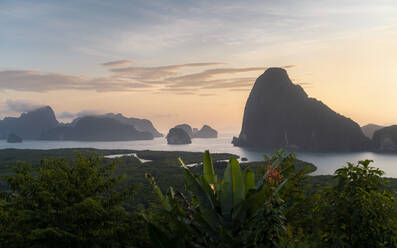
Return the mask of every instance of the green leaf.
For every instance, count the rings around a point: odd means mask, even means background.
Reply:
[[[245,199],[245,184],[242,171],[239,163],[236,158],[231,158],[230,161],[231,166],[232,170],[233,188],[233,206],[235,206]]]
[[[215,207],[215,198],[214,193],[211,188],[209,184],[206,181],[196,177],[184,163],[181,158],[178,158],[179,163],[180,163],[184,170],[184,179],[186,187],[187,188],[192,191],[199,201],[200,203],[200,208],[209,208],[211,209]]]
[[[279,192],[287,182],[288,180],[289,179],[285,179],[283,182],[278,185],[274,192],[276,194],[280,193]]]
[[[249,190],[254,188],[255,186],[255,174],[250,169],[246,169],[244,172],[245,186],[246,193],[248,193]]]
[[[224,172],[224,176],[221,185],[221,192],[220,196],[221,206],[222,215],[225,216],[230,215],[233,207],[233,192],[232,173],[232,169],[230,163],[229,163]]]
[[[152,247],[159,248],[163,248],[172,247],[170,246],[172,242],[164,232],[160,229],[151,223],[148,223],[148,233]]]
[[[225,170],[223,179],[221,187],[221,206],[223,215],[230,215],[232,211],[234,206],[236,206],[245,199],[245,184],[242,172],[240,166],[238,162],[235,158],[229,160],[229,164]]]
[[[152,186],[153,186],[153,190],[158,197],[161,203],[165,209],[169,211],[171,210],[171,206],[170,206],[169,202],[163,194],[154,179],[154,177],[149,174],[145,174],[145,176],[149,181]]]
[[[245,207],[247,208],[248,214],[252,216],[254,214],[260,209],[267,199],[266,198],[266,189],[265,187],[261,187],[260,189],[255,192],[255,193],[250,195],[245,201]]]
[[[186,188],[193,192],[193,193],[198,199],[200,203],[200,208],[215,208],[215,198],[214,193],[211,188],[209,184],[207,183],[205,179],[196,176],[192,174],[190,170],[188,168],[184,168],[184,176]]]
[[[209,184],[214,184],[214,186],[217,182],[217,177],[214,171],[214,169],[212,161],[210,154],[208,150],[206,150],[204,154],[203,164],[203,168],[204,172],[203,171],[204,177]]]
[[[183,158],[178,157],[177,159],[180,164],[183,168],[187,169],[187,167],[184,163],[182,159]]]

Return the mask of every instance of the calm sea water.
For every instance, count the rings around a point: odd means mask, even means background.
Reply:
[[[222,135],[216,139],[193,139],[192,144],[184,145],[168,145],[165,138],[157,138],[153,140],[139,141],[107,142],[85,142],[63,141],[25,141],[19,144],[10,144],[3,140],[0,141],[0,149],[10,148],[25,149],[45,149],[68,148],[87,148],[110,149],[154,150],[161,151],[192,151],[201,152],[208,149],[211,152],[222,152],[231,153],[248,158],[249,161],[259,161],[263,160],[263,156],[271,151],[246,149],[247,148],[234,147],[231,143],[232,135]],[[296,154],[299,159],[310,162],[316,165],[318,169],[314,174],[319,175],[332,174],[338,168],[346,164],[346,162],[355,162],[359,160],[369,159],[374,160],[374,166],[378,167],[386,172],[386,176],[391,177],[397,177],[397,154],[381,154],[369,152],[345,153],[316,153],[300,152]]]

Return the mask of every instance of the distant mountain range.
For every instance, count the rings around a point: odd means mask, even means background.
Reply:
[[[151,121],[146,119],[128,118],[120,114],[109,113],[104,115],[92,116],[88,116],[77,118],[68,124],[62,124],[57,121],[54,112],[50,106],[46,106],[23,114],[19,117],[7,117],[0,121],[0,139],[7,139],[9,135],[13,134],[17,135],[25,140],[65,140],[88,141],[112,141],[135,140],[146,140],[162,136],[162,134],[156,130]]]

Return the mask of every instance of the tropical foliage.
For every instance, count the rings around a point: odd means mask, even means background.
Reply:
[[[137,197],[149,193],[123,180],[128,175],[138,177],[130,163],[138,163],[133,157],[118,164],[112,160],[105,160],[94,154],[87,156],[77,154],[74,159],[44,159],[38,167],[20,163],[5,175],[0,193],[0,247],[290,247],[397,247],[397,206],[395,194],[390,188],[381,170],[371,167],[371,161],[360,161],[356,164],[349,163],[336,171],[333,179],[326,185],[317,181],[312,185],[311,167],[296,167],[296,156],[282,151],[277,151],[265,157],[265,161],[259,165],[255,163],[240,164],[236,158],[231,158],[226,165],[213,162],[211,155],[205,151],[202,166],[190,168],[180,159],[180,167],[170,166],[158,173],[153,165],[145,166],[139,162],[140,169],[149,172],[146,177],[156,197],[155,201],[135,201]],[[191,164],[193,154],[181,153],[185,158]],[[151,159],[172,154],[152,154]],[[183,175],[183,183],[179,181],[179,174]],[[163,175],[168,169],[171,174]],[[324,176],[315,180],[324,180]]]
[[[287,181],[282,179],[277,166],[269,166],[262,179],[256,182],[254,173],[248,167],[243,171],[235,158],[230,159],[229,163],[224,172],[222,180],[215,174],[213,164],[208,151],[204,154],[203,175],[195,175],[180,161],[184,171],[186,188],[190,196],[186,197],[180,193],[176,195],[171,187],[164,196],[152,177],[148,175],[161,202],[164,212],[172,221],[169,225],[189,231],[188,235],[182,235],[178,232],[170,232],[166,230],[173,230],[162,223],[148,219],[151,230],[150,234],[153,245],[158,244],[165,247],[171,244],[183,244],[202,247],[234,247],[253,246],[266,243],[270,247],[277,244],[277,239],[284,230],[285,218],[279,208],[281,201],[279,197],[279,191]]]

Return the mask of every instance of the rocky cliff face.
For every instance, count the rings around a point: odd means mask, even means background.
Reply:
[[[168,144],[189,144],[191,143],[191,139],[189,135],[184,129],[175,127],[170,129],[168,134],[166,138]]]
[[[362,132],[359,125],[350,119],[343,116],[335,112],[320,101],[313,98],[309,98],[301,86],[293,84],[285,70],[280,68],[268,68],[256,81],[247,101],[245,108],[242,129],[238,138],[233,141],[236,146],[268,148],[286,148],[311,151],[352,151],[365,150],[370,148],[370,141]]]
[[[20,137],[24,139],[38,139],[42,133],[59,125],[58,121],[56,119],[54,112],[51,107],[47,106],[23,114],[19,117],[8,117],[0,121],[0,135],[4,138],[8,137],[11,134],[15,134]]]
[[[188,124],[180,124],[178,125],[177,125],[173,128],[178,128],[182,129],[188,134],[190,138],[194,138],[194,135],[192,127]]]
[[[153,135],[148,132],[141,132],[137,130],[131,125],[120,123],[119,121],[109,118],[90,116],[80,118],[73,124],[75,125],[61,126],[51,129],[44,133],[41,137],[42,140],[62,140],[85,141],[117,141],[140,140],[148,140],[153,139]]]
[[[397,125],[393,125],[393,126],[386,127],[378,130],[374,133],[373,138],[373,143],[375,151],[382,152],[397,152]]]

